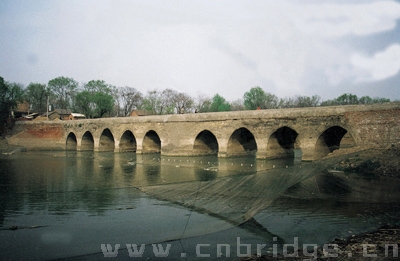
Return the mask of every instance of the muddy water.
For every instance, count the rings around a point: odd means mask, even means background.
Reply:
[[[297,160],[257,160],[251,157],[242,158],[220,159],[216,157],[162,157],[158,154],[138,155],[130,153],[56,152],[28,152],[12,155],[0,155],[0,249],[3,259],[50,260],[60,258],[102,259],[108,245],[114,252],[116,244],[121,246],[115,253],[119,259],[130,259],[133,244],[144,259],[165,255],[170,259],[195,259],[202,256],[213,259],[219,259],[224,256],[233,259],[241,255],[256,253],[258,244],[265,245],[261,251],[269,251],[273,244],[293,243],[297,237],[298,244],[322,244],[336,237],[343,237],[364,231],[372,230],[384,224],[397,222],[399,216],[395,186],[387,190],[388,181],[364,179],[336,172],[334,182],[330,182],[326,174],[294,184],[285,182],[285,172],[292,167],[307,166]],[[190,207],[171,197],[160,198],[144,192],[142,188],[165,185],[164,188],[178,184],[187,184],[211,182],[233,177],[257,176],[272,169],[279,170],[283,181],[273,183],[285,187],[277,189],[266,185],[265,190],[287,192],[277,195],[272,204],[260,209],[251,219],[240,225],[207,209],[207,205],[201,209]],[[387,191],[379,193],[380,201],[371,199],[371,187],[376,191]],[[219,204],[224,207],[226,202],[221,197],[220,202],[213,202],[213,207]],[[244,245],[238,248],[238,243],[250,246],[250,253]],[[157,252],[160,246],[169,253]],[[196,194],[197,199],[204,196]]]

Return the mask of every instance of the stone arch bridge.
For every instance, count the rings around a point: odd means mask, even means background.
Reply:
[[[314,160],[324,156],[338,148],[357,146],[377,146],[382,147],[398,142],[400,138],[400,103],[389,103],[377,105],[362,105],[304,108],[225,112],[217,113],[180,114],[156,116],[113,118],[69,121],[47,122],[18,122],[14,129],[14,135],[9,139],[9,143],[28,147],[28,149],[64,149],[68,150],[121,151],[130,151],[138,153],[160,153],[166,156],[218,155],[220,157],[226,157],[253,154],[258,158],[271,158],[292,157],[296,154],[304,160]]]

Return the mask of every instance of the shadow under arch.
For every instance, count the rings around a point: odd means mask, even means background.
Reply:
[[[81,150],[94,150],[94,139],[92,133],[88,131],[87,131],[83,134],[81,144]]]
[[[227,153],[228,156],[233,156],[254,155],[257,151],[257,145],[253,134],[246,128],[242,127],[234,131],[230,137],[228,142]]]
[[[294,158],[295,152],[294,154],[295,144],[298,134],[296,131],[289,127],[284,126],[278,129],[273,133],[271,135],[269,139],[267,148],[268,152],[270,158]]]
[[[135,137],[131,131],[127,130],[126,130],[121,137],[119,146],[121,151],[128,152],[136,152],[137,148],[136,138]]]
[[[326,129],[319,137],[316,143],[315,148],[314,155],[314,159],[318,159],[323,157],[337,149],[342,148],[348,148],[356,146],[356,143],[354,139],[347,130],[342,127],[338,126],[333,126]]]
[[[151,130],[147,132],[143,140],[142,149],[142,153],[160,153],[161,151],[161,141],[158,135],[154,130]]]
[[[66,142],[66,150],[76,150],[77,148],[77,140],[76,135],[72,132],[70,132],[67,137]]]
[[[218,142],[214,134],[211,132],[207,130],[203,130],[196,136],[193,147],[193,151],[195,155],[217,155],[218,153],[219,147]]]
[[[104,129],[100,137],[99,147],[99,151],[113,151],[115,147],[115,143],[113,134],[111,133],[110,129],[106,128],[107,129]]]

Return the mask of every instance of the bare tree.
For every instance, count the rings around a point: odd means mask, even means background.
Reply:
[[[195,102],[195,106],[198,112],[208,112],[210,110],[211,102],[211,98],[204,95],[199,95],[196,100]]]
[[[126,87],[122,87],[118,88],[118,94],[117,101],[119,110],[122,116],[127,116],[131,113],[133,109],[138,108],[139,108],[142,102],[143,98],[142,94],[134,88],[132,87],[124,86]]]
[[[162,91],[161,105],[161,109],[162,113],[160,114],[173,114],[174,112],[174,106],[175,108],[174,102],[175,98],[178,94],[178,92],[174,90],[170,89],[166,89]]]
[[[155,114],[162,115],[160,114],[165,114],[169,111],[166,108],[168,105],[170,99],[170,95],[169,91],[165,90],[161,92],[157,90],[152,90],[147,93],[142,102],[140,106],[140,108],[150,112],[155,115]],[[173,112],[173,108],[172,106],[172,110]]]
[[[233,111],[241,111],[246,109],[244,103],[245,102],[241,99],[236,99],[238,100],[235,100],[231,102],[230,103],[232,112]]]
[[[188,94],[184,93],[176,93],[174,97],[173,98],[173,102],[177,113],[191,112],[193,108],[194,102],[192,98]]]

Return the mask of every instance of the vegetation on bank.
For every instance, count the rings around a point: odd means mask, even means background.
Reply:
[[[51,80],[46,84],[42,83],[31,83],[26,87],[20,84],[7,82],[0,75],[0,120],[2,124],[12,117],[12,112],[19,102],[26,101],[30,104],[30,112],[45,113],[49,107],[50,110],[59,109],[67,109],[85,114],[87,118],[115,117],[128,116],[134,109],[143,110],[150,114],[171,114],[176,113],[232,111],[262,109],[307,107],[354,104],[367,104],[389,102],[388,98],[372,98],[366,95],[360,98],[353,94],[344,94],[332,100],[322,101],[320,97],[316,95],[310,97],[306,96],[298,96],[287,98],[279,98],[258,86],[253,87],[248,91],[244,93],[243,98],[230,102],[217,93],[212,97],[201,95],[195,98],[187,94],[170,89],[149,91],[145,94],[132,87],[117,87],[102,80],[93,80],[86,83],[80,84],[72,78],[64,77],[58,77]]]

